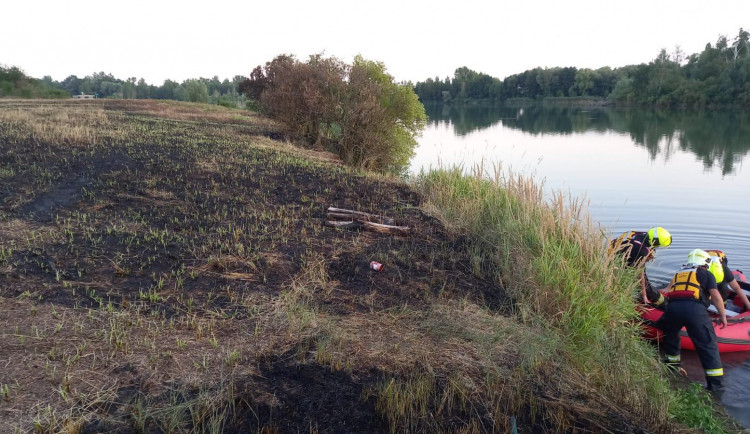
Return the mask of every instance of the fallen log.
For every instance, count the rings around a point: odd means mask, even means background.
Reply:
[[[327,217],[330,220],[350,220],[359,221],[378,222],[382,224],[393,225],[396,221],[392,218],[379,215],[346,209],[342,209],[333,207],[329,207]]]
[[[327,220],[325,223],[326,226],[345,229],[368,230],[382,233],[406,236],[410,235],[411,231],[409,227],[401,226],[397,226],[382,224],[366,221],[359,221],[355,220],[345,221],[335,221]]]

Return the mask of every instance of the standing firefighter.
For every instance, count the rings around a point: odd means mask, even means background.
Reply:
[[[665,333],[663,341],[667,363],[676,368],[680,365],[680,331],[684,326],[694,344],[705,373],[708,390],[719,391],[723,389],[723,370],[718,349],[717,340],[711,320],[706,309],[709,305],[709,300],[714,304],[719,313],[724,328],[727,324],[723,302],[714,277],[707,269],[710,262],[710,255],[703,250],[695,249],[689,253],[687,263],[675,275],[667,288],[667,297],[669,302],[662,317],[654,325]]]
[[[670,245],[672,241],[672,236],[667,230],[661,227],[654,227],[645,232],[630,231],[622,234],[610,242],[610,250],[623,257],[626,264],[631,267],[639,268],[643,268],[647,262],[653,259],[653,249],[657,247],[666,247]],[[650,285],[644,269],[641,274],[641,287],[649,302],[659,305],[664,301],[663,297],[660,292],[655,289]]]

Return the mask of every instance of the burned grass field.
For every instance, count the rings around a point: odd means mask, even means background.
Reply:
[[[444,431],[452,432],[588,430],[595,431],[650,431],[667,423],[646,419],[611,404],[592,387],[580,387],[563,372],[540,369],[532,355],[555,347],[536,328],[520,324],[501,285],[479,273],[462,233],[446,229],[412,188],[400,181],[351,171],[330,154],[297,148],[286,142],[279,126],[248,112],[207,106],[149,101],[15,101],[0,101],[0,429],[4,432],[362,432]],[[387,216],[412,232],[407,236],[325,227],[327,208],[332,206]],[[384,264],[381,272],[368,267],[373,260]]]
[[[3,430],[74,431],[237,431],[258,430],[383,431],[409,423],[406,413],[390,415],[389,394],[408,389],[413,374],[418,372],[427,406],[440,382],[462,381],[455,373],[474,365],[467,343],[450,339],[465,321],[503,321],[480,305],[502,306],[502,291],[492,283],[469,277],[465,260],[454,254],[462,240],[449,236],[438,222],[420,210],[420,198],[405,185],[350,172],[327,154],[302,151],[276,139],[284,137],[270,122],[236,111],[215,111],[177,104],[96,102],[50,103],[10,101],[0,104],[0,346],[2,350],[0,417]],[[329,205],[386,215],[414,230],[410,237],[324,227],[326,210]],[[439,424],[461,423],[473,410],[449,411]],[[371,259],[385,264],[379,273],[368,268]],[[445,325],[445,330],[431,328],[432,321]]]

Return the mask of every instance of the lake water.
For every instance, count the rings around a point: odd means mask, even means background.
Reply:
[[[673,234],[673,244],[668,248],[657,249],[656,258],[647,267],[648,277],[658,287],[665,286],[693,248],[721,249],[728,255],[730,268],[743,270],[750,276],[750,167],[743,166],[750,163],[750,115],[739,111],[686,112],[631,109],[562,108],[478,106],[462,107],[438,105],[426,107],[430,120],[411,162],[413,172],[440,166],[460,164],[467,168],[483,163],[487,166],[500,163],[503,169],[525,174],[544,184],[546,192],[557,190],[588,199],[590,215],[614,235],[630,230],[645,230],[654,226],[663,226]],[[728,387],[723,399],[729,412],[750,428],[750,352],[723,357]],[[693,352],[682,351],[690,377],[697,381],[704,381],[702,370]]]

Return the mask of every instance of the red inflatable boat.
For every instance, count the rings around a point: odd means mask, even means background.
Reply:
[[[719,322],[717,313],[709,315],[718,320],[714,322],[714,330],[716,334],[720,353],[746,351],[750,350],[750,311],[745,311],[735,316],[727,318],[728,326],[723,328]],[[663,333],[652,325],[664,314],[662,310],[644,306],[641,314],[644,321],[645,336],[650,339],[661,340]],[[735,270],[733,274],[743,290],[750,298],[750,286],[742,272]],[[690,350],[696,349],[684,328],[680,332],[682,348]],[[734,299],[735,304],[742,307],[739,298]]]

